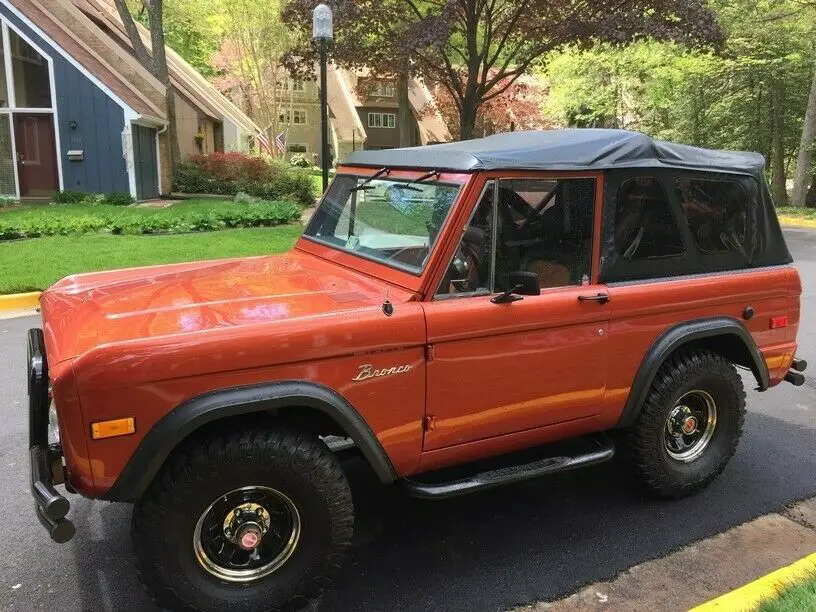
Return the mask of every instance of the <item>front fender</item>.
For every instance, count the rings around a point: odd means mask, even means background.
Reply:
[[[382,482],[388,484],[397,478],[393,465],[371,429],[357,411],[339,394],[319,384],[301,381],[283,381],[271,383],[237,387],[209,392],[184,402],[162,417],[144,437],[113,485],[101,498],[110,501],[134,501],[140,498],[173,450],[184,440],[203,426],[220,419],[274,410],[278,408],[297,406],[318,410],[335,420],[353,440]]]

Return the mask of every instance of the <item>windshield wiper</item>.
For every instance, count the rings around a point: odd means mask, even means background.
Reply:
[[[441,174],[439,170],[434,170],[427,173],[409,182],[409,186],[411,184],[422,182],[430,178],[435,176],[439,178]]]
[[[350,192],[353,192],[366,189],[373,189],[373,187],[366,187],[369,183],[383,175],[389,172],[388,168],[383,167],[358,185],[350,189]]]

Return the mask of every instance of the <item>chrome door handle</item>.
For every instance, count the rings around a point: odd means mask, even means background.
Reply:
[[[582,302],[591,301],[595,301],[601,303],[606,303],[611,299],[607,293],[598,293],[594,295],[579,295],[578,300]]]

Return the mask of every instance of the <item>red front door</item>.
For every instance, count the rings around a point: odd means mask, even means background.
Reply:
[[[53,118],[51,114],[14,114],[14,123],[20,190],[21,197],[50,197],[58,188],[58,178],[56,152]]]

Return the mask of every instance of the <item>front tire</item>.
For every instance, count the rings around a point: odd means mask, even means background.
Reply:
[[[313,434],[291,429],[246,428],[233,429],[197,438],[174,454],[133,510],[132,535],[140,577],[157,604],[168,609],[221,610],[277,610],[287,602],[312,598],[328,585],[350,544],[353,528],[353,504],[347,480],[333,453]]]
[[[628,464],[637,481],[649,492],[660,497],[680,498],[698,493],[721,473],[736,450],[743,429],[745,410],[745,394],[741,380],[733,365],[720,355],[707,350],[694,350],[673,356],[658,371],[637,420],[625,431],[624,449]]]

